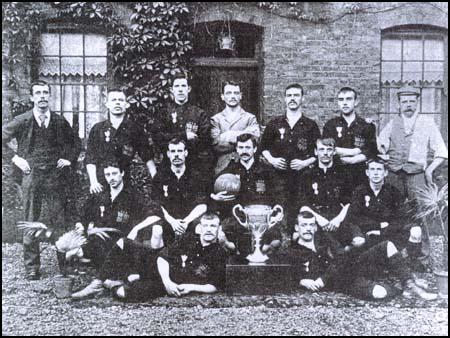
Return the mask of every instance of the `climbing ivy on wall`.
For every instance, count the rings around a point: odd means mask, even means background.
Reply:
[[[45,4],[51,6],[56,13],[56,18],[65,18],[68,22],[81,23],[103,27],[108,33],[108,46],[112,67],[112,77],[116,85],[121,86],[126,91],[134,118],[145,125],[169,96],[170,77],[178,72],[188,71],[189,56],[192,46],[188,23],[189,19],[189,9],[185,2],[134,2],[127,5],[131,15],[129,19],[131,25],[125,27],[111,2],[51,2]],[[14,75],[14,66],[31,59],[39,48],[36,37],[47,19],[42,10],[43,5],[30,2],[2,3],[2,15],[4,19],[3,40],[9,42],[9,52],[3,55],[10,67],[9,86],[17,90],[18,82]],[[30,101],[24,100],[22,105],[14,101],[11,109],[24,110]]]

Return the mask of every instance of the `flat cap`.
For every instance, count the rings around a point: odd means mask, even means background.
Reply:
[[[404,95],[413,95],[420,96],[420,92],[419,88],[417,88],[410,86],[404,86],[400,88],[397,93],[397,96]]]

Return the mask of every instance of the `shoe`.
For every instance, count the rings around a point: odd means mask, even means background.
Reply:
[[[117,286],[119,286],[123,285],[123,281],[113,280],[108,279],[104,281],[103,284],[104,287],[110,290]]]
[[[98,279],[94,279],[90,284],[83,289],[77,292],[72,294],[71,297],[73,299],[83,299],[88,298],[102,292],[104,290],[103,287],[103,283],[102,281]]]
[[[403,297],[407,298],[408,299],[414,298],[414,296],[418,296],[423,299],[429,301],[437,299],[437,294],[432,293],[428,292],[417,285],[415,284],[413,280],[409,280],[404,284],[406,285],[403,292]]]
[[[37,271],[33,271],[26,273],[26,274],[25,278],[30,281],[35,281],[40,279],[40,277],[41,277],[39,272]]]

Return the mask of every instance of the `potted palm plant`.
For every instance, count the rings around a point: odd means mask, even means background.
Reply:
[[[441,234],[443,238],[443,255],[441,265],[441,269],[438,269],[435,273],[440,294],[444,298],[448,298],[448,183],[440,188],[436,185],[430,186],[416,190],[417,202],[417,209],[415,215],[416,219],[433,218],[439,226]]]

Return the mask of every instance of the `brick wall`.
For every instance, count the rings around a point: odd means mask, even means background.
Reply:
[[[229,19],[253,24],[264,28],[263,45],[263,92],[262,109],[264,122],[276,115],[283,114],[285,108],[283,98],[285,86],[292,82],[299,82],[305,85],[306,93],[304,108],[305,114],[316,119],[322,128],[326,120],[335,115],[337,105],[335,100],[336,90],[347,85],[355,88],[361,95],[360,111],[363,115],[376,119],[380,109],[381,33],[383,29],[399,25],[416,24],[448,28],[447,14],[429,4],[379,3],[364,3],[359,5],[377,13],[367,13],[349,14],[330,24],[317,24],[305,21],[290,19],[259,9],[253,4],[220,3],[207,6],[203,11],[196,14],[196,23]],[[335,17],[344,12],[344,3],[316,3],[309,8],[314,15],[326,14]],[[447,5],[440,2],[440,6]]]

